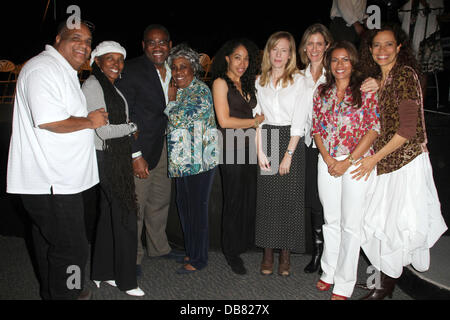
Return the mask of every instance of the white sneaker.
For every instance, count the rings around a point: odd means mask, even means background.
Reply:
[[[145,294],[143,290],[138,287],[137,288],[130,290],[126,291],[126,294],[133,296],[144,296]]]
[[[104,282],[114,287],[118,287],[117,286],[114,280],[106,280],[108,281],[103,281]],[[93,281],[97,287],[98,288],[100,288],[101,281],[93,280]]]
[[[115,280],[106,280],[108,281],[103,281],[110,285],[114,287],[117,287],[117,283],[116,285]]]

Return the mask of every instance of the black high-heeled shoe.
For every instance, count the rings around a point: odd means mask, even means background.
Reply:
[[[312,258],[309,264],[304,268],[304,272],[307,273],[313,273],[318,271],[319,274],[322,274],[321,263],[321,258],[323,250],[323,238],[322,229],[320,228],[318,229],[314,229],[313,232],[313,251]]]
[[[323,250],[323,244],[315,244],[313,253],[312,258],[308,265],[304,268],[304,272],[307,273],[312,273],[317,272],[322,275],[321,264],[321,258]]]
[[[231,268],[233,272],[239,275],[243,275],[247,273],[247,271],[244,265],[243,261],[241,257],[237,255],[238,256],[225,256],[225,258],[228,264]]]

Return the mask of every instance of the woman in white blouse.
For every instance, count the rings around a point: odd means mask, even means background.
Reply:
[[[326,51],[333,41],[330,31],[323,24],[313,24],[306,29],[302,37],[298,50],[301,61],[306,68],[300,72],[304,78],[302,90],[302,106],[306,108],[307,117],[305,126],[306,162],[305,205],[306,213],[310,214],[312,227],[312,258],[310,262],[303,270],[307,273],[312,273],[320,270],[320,261],[323,249],[323,242],[322,225],[324,224],[323,209],[318,195],[317,176],[318,150],[315,145],[310,134],[312,119],[313,95],[318,86],[325,82],[325,70],[323,67],[323,58]]]
[[[301,103],[303,83],[303,78],[296,66],[296,48],[294,39],[290,33],[281,31],[274,34],[267,41],[263,55],[261,75],[256,81],[257,97],[257,105],[254,112],[265,114],[265,119],[258,129],[256,138],[259,170],[257,186],[257,209],[255,230],[256,234],[255,241],[257,246],[264,248],[264,254],[260,270],[263,275],[269,275],[273,273],[274,249],[280,249],[278,274],[285,276],[290,275],[290,252],[305,252],[304,196],[305,160],[303,138],[305,134],[305,124],[307,117],[307,110]]]

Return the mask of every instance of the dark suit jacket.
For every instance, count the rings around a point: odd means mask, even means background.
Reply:
[[[165,132],[167,124],[167,117],[163,112],[166,106],[164,94],[158,74],[155,66],[145,55],[126,61],[121,78],[116,81],[117,88],[122,92],[126,99],[128,104],[130,121],[136,123],[139,132],[137,140],[133,139],[132,148],[132,152],[141,151],[144,158],[147,162],[150,170],[156,166],[160,158],[165,137]]]

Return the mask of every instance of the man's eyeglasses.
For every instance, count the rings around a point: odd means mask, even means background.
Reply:
[[[169,41],[167,40],[153,41],[155,40],[147,40],[146,39],[145,44],[151,47],[155,47],[158,46],[163,47],[167,47],[169,45]]]

